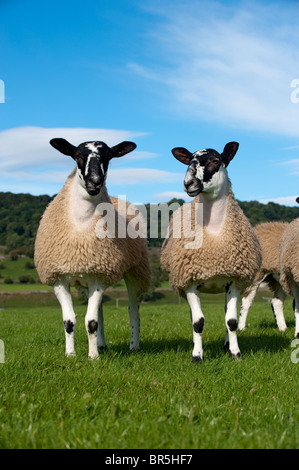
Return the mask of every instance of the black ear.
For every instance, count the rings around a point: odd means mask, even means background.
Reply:
[[[222,160],[225,166],[227,167],[230,162],[234,157],[238,149],[239,145],[237,142],[230,142],[225,145],[222,155],[221,153],[221,156]]]
[[[298,198],[297,196],[296,201],[299,205],[299,197]]]
[[[74,155],[76,147],[71,144],[66,140],[62,138],[55,138],[50,140],[50,144],[56,149],[62,153],[71,157],[74,158]]]
[[[186,148],[178,147],[173,149],[172,148],[172,153],[176,159],[183,163],[187,165],[189,165],[191,160],[193,156],[191,152],[189,152]]]
[[[112,147],[111,148],[112,157],[110,158],[117,158],[122,156],[134,150],[137,146],[134,142],[125,141]]]

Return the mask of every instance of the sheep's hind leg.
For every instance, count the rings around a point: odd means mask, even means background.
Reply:
[[[203,361],[203,353],[202,334],[204,326],[204,316],[202,312],[201,307],[199,293],[197,289],[197,286],[193,285],[185,290],[186,296],[190,307],[191,313],[191,317],[193,329],[193,343],[192,362],[198,362]]]
[[[140,325],[140,319],[138,298],[136,292],[136,280],[129,276],[124,276],[128,292],[129,302],[129,310],[131,333],[130,346],[130,350],[139,350]]]
[[[76,324],[76,316],[73,309],[73,304],[70,289],[68,284],[65,281],[61,280],[54,285],[54,292],[61,306],[63,318],[63,321],[65,332],[66,356],[75,356],[75,339],[74,339]]]
[[[85,325],[88,336],[89,350],[88,355],[90,359],[95,359],[99,357],[98,350],[98,340],[99,318],[99,309],[104,292],[105,288],[99,284],[98,280],[96,278],[88,280],[88,284],[89,291],[87,312],[85,318]]]
[[[237,329],[238,325],[237,318],[237,307],[240,291],[236,288],[234,283],[231,283],[226,290],[226,304],[225,323],[227,328],[225,341],[224,348],[229,350],[230,357],[237,358],[241,356],[241,355],[237,339]]]
[[[284,331],[288,328],[287,327],[284,316],[283,307],[284,301],[286,297],[286,295],[282,288],[280,284],[276,281],[275,286],[274,292],[274,296],[271,302],[271,305],[274,316],[275,317],[278,328],[280,331]]]
[[[294,299],[293,305],[294,309],[295,319],[295,338],[299,338],[299,287],[293,280],[292,285],[292,292]]]
[[[99,307],[98,320],[98,328],[97,343],[98,349],[102,350],[107,348],[106,344],[104,332],[104,328],[103,309],[102,302],[101,302]]]

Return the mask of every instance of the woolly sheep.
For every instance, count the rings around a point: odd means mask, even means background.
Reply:
[[[289,224],[283,233],[280,241],[279,248],[280,274],[280,282],[285,292],[294,298],[293,304],[295,317],[295,337],[299,339],[299,217]],[[299,197],[295,200],[299,203]]]
[[[244,330],[246,326],[247,315],[256,295],[258,289],[262,282],[266,282],[273,293],[273,297],[271,303],[272,310],[277,323],[279,331],[285,331],[287,327],[284,316],[283,309],[283,304],[286,297],[286,294],[282,288],[280,282],[279,244],[282,234],[288,225],[288,223],[280,222],[268,222],[259,224],[253,228],[259,240],[262,250],[262,263],[261,268],[257,274],[252,285],[247,288],[242,299],[239,321],[239,330]]]
[[[90,358],[98,358],[98,348],[106,347],[101,302],[105,289],[124,277],[128,289],[131,332],[130,349],[138,349],[140,324],[139,316],[138,297],[141,293],[146,292],[149,286],[150,272],[147,253],[146,239],[139,236],[133,238],[128,236],[127,232],[121,237],[109,237],[106,230],[109,219],[103,216],[109,212],[115,223],[117,231],[119,200],[108,196],[105,183],[109,163],[112,158],[120,157],[135,149],[137,145],[132,142],[123,142],[110,148],[102,141],[85,142],[76,147],[64,139],[56,138],[50,141],[51,145],[63,154],[71,156],[75,160],[77,165],[58,194],[45,210],[39,225],[35,243],[35,265],[42,282],[53,286],[55,294],[61,305],[65,332],[67,356],[75,355],[75,345],[74,336],[76,324],[76,318],[73,308],[70,285],[79,285],[88,287],[88,304],[85,322],[88,337]],[[125,229],[133,218],[125,215]],[[106,211],[98,211],[103,207]]]
[[[182,296],[186,296],[190,307],[193,327],[193,338],[194,346],[192,354],[192,362],[203,361],[202,333],[204,326],[204,317],[201,307],[200,292],[226,292],[225,311],[226,336],[224,346],[229,352],[232,357],[240,357],[240,351],[237,339],[237,303],[241,291],[251,284],[261,264],[261,248],[252,227],[235,200],[226,168],[238,150],[238,143],[232,142],[225,145],[222,155],[212,149],[205,149],[192,153],[184,148],[174,148],[172,152],[175,158],[188,166],[184,182],[184,188],[188,195],[195,198],[189,203],[185,204],[173,214],[169,227],[169,233],[162,246],[161,263],[163,268],[169,272],[171,285]],[[195,214],[202,208],[202,228],[198,222],[197,227],[192,216],[190,230],[185,228],[190,222],[190,214]],[[202,235],[201,246],[192,245],[196,238],[196,230],[202,229]],[[182,222],[178,230],[176,225],[180,218]]]

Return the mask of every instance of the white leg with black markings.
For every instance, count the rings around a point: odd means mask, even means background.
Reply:
[[[98,358],[98,337],[99,315],[99,309],[101,302],[105,289],[103,286],[101,286],[96,278],[91,278],[88,282],[89,293],[88,302],[87,312],[85,316],[85,325],[88,336],[89,350],[88,355],[90,359]]]
[[[236,287],[233,282],[226,288],[226,305],[225,322],[227,330],[226,335],[224,348],[229,350],[231,357],[235,358],[241,355],[237,339],[237,329],[238,325],[237,316],[237,309],[240,292]]]
[[[198,362],[203,361],[203,353],[202,334],[204,326],[204,316],[201,307],[200,298],[198,290],[196,285],[193,285],[185,290],[186,296],[190,307],[193,331],[193,343],[192,362]]]
[[[54,286],[54,292],[61,306],[63,318],[63,322],[65,331],[66,351],[66,356],[75,356],[75,336],[76,320],[76,316],[73,309],[73,304],[71,295],[70,288],[67,282],[63,280],[59,280]]]

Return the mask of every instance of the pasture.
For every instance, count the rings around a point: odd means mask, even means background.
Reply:
[[[290,297],[285,303],[285,313],[288,330],[282,333],[276,327],[268,302],[259,295],[249,314],[247,330],[239,333],[239,343],[243,360],[233,360],[223,352],[224,328],[223,295],[205,295],[202,302],[206,319],[204,334],[205,362],[198,364],[191,363],[192,331],[188,306],[184,300],[179,305],[174,295],[172,300],[148,303],[141,306],[141,350],[131,354],[128,349],[130,334],[126,301],[120,301],[118,309],[112,299],[104,305],[105,330],[108,349],[102,353],[99,361],[88,361],[87,356],[87,337],[84,326],[84,314],[86,306],[77,302],[76,358],[64,358],[64,333],[59,305],[41,306],[18,303],[0,310],[0,337],[5,347],[5,362],[0,365],[0,448],[44,448],[153,449],[223,449],[227,448],[288,449],[299,447],[298,418],[298,376],[299,364],[291,360],[294,321]]]

